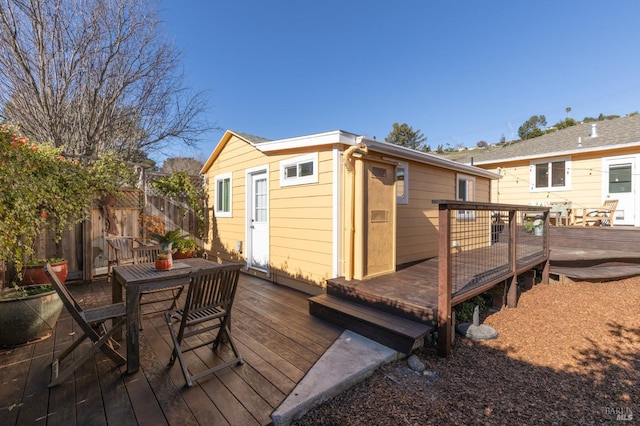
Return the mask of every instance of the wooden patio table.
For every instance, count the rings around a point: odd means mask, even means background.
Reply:
[[[112,292],[112,302],[117,303],[123,301],[123,288],[126,289],[126,336],[127,370],[129,374],[135,373],[139,368],[139,339],[140,319],[139,315],[140,297],[141,292],[172,287],[178,285],[187,285],[189,281],[189,275],[191,271],[219,264],[202,258],[174,260],[174,268],[170,270],[157,270],[154,263],[147,263],[117,266],[113,267]]]

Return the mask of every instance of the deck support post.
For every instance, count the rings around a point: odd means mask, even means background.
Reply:
[[[507,294],[507,306],[510,308],[514,308],[517,306],[518,284],[518,278],[515,274],[511,279],[509,284],[509,288]]]
[[[541,278],[541,283],[545,284],[549,284],[550,262],[550,232],[549,232],[545,232],[544,241],[545,252],[545,256],[546,260],[543,266]],[[545,212],[545,230],[550,231],[549,220],[549,212]]]
[[[507,306],[510,308],[515,308],[517,304],[517,250],[518,240],[516,211],[510,209],[509,214],[510,237],[509,242],[509,265],[513,274],[511,279],[504,283],[508,285],[507,294]]]
[[[451,275],[451,229],[450,210],[446,204],[439,204],[439,256],[438,279],[438,306],[437,310],[438,328],[438,355],[442,357],[449,357],[451,350],[451,343],[453,335],[452,330],[452,318],[451,295],[452,290]]]
[[[550,259],[548,255],[547,258],[546,262],[545,262],[542,270],[541,281],[542,284],[549,284],[550,274]]]

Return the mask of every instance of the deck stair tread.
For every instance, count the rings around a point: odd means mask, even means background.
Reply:
[[[431,325],[410,320],[349,300],[327,294],[323,294],[309,298],[309,311],[313,315],[353,331],[387,346],[404,353],[409,353],[417,341],[422,339],[434,329]]]
[[[640,241],[638,228],[621,226],[613,228],[604,227],[561,227],[550,227],[550,273],[556,275],[574,280],[597,281],[603,281],[627,278],[640,275]]]
[[[565,247],[552,247],[550,251],[550,262],[565,262],[570,261],[574,262],[581,261],[597,260],[602,261],[608,259],[622,259],[640,262],[640,255],[636,252],[621,250],[595,249],[587,248],[582,249]]]
[[[640,275],[640,265],[626,265],[624,266],[605,266],[583,267],[565,267],[551,266],[550,271],[551,274],[563,275],[575,279],[589,280],[610,279],[621,279],[630,277]]]

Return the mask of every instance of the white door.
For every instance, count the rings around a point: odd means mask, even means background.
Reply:
[[[269,256],[268,206],[268,189],[267,174],[265,170],[257,173],[252,173],[249,180],[250,184],[247,203],[248,211],[248,236],[247,257],[248,267],[266,272],[268,272]]]
[[[634,177],[636,173],[636,157],[621,157],[613,159],[605,159],[605,170],[603,178],[603,192],[605,200],[614,199],[618,200],[617,208],[615,214],[615,225],[634,225],[636,217],[635,194],[637,184]]]

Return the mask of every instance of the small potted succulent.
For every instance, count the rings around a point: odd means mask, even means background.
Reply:
[[[164,252],[166,253],[159,253],[155,262],[155,268],[159,270],[166,270],[171,269],[173,265],[172,256],[170,252],[168,253]]]
[[[176,230],[169,231],[164,234],[154,233],[148,235],[159,243],[163,252],[158,255],[158,260],[156,263],[156,269],[170,269],[173,265],[173,259],[174,245],[181,241],[184,238],[181,233],[181,229],[174,229]]]

